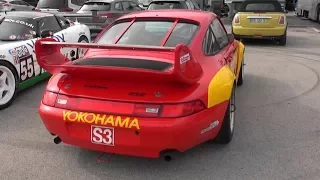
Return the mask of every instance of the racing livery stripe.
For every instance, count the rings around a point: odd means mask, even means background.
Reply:
[[[51,76],[49,75],[52,75],[47,72],[44,73],[39,76],[36,76],[19,84],[18,90],[22,90],[26,88],[30,87],[43,80],[49,77]]]
[[[236,78],[237,76],[237,80],[238,82],[238,78],[239,76],[240,70],[242,63],[244,55],[245,47],[243,43],[241,42],[239,42],[238,45],[238,60],[237,67],[238,65],[237,69],[236,73],[237,71],[237,75]]]
[[[231,69],[230,69],[229,65],[225,65],[219,70],[210,82],[208,88],[208,99],[207,108],[210,108],[225,101],[230,99],[232,89],[234,84],[235,76]]]

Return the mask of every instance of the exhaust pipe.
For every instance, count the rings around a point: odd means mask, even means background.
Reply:
[[[57,144],[61,143],[63,141],[59,138],[61,137],[56,136],[58,137],[54,138],[54,143]]]
[[[271,40],[274,40],[274,37],[272,37]]]
[[[164,158],[164,160],[168,162],[172,161],[172,156],[170,155],[165,155]]]

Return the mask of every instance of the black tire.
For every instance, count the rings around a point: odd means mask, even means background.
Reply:
[[[234,112],[233,122],[231,122],[230,112],[233,111],[235,111],[235,86],[234,86],[227,109],[225,113],[225,116],[220,130],[218,134],[215,139],[214,138],[215,143],[222,144],[226,144],[230,143],[233,137],[234,131],[234,124],[235,114]],[[233,124],[231,129],[231,123]]]
[[[240,70],[238,80],[237,82],[237,86],[241,86],[243,83],[243,71],[244,63],[244,59],[243,59]]]
[[[286,45],[287,37],[287,32],[285,32],[285,34],[281,36],[280,37],[279,41],[279,45],[284,46]]]
[[[9,62],[2,60],[0,60],[0,67],[4,67],[10,70],[11,74],[12,73],[14,77],[14,83],[15,81],[14,87],[15,85],[14,93],[9,101],[4,104],[0,104],[0,110],[4,109],[10,106],[14,100],[16,96],[18,87],[19,87],[19,81],[18,74],[14,66],[9,63]],[[2,75],[2,72],[0,72],[1,73],[0,76]]]
[[[81,36],[80,37],[78,41],[79,43],[82,42],[84,43],[84,41],[87,43],[89,43],[89,41],[87,37],[83,35]],[[79,53],[80,49],[78,48],[77,47],[76,54],[76,59],[80,58],[79,57]]]
[[[14,9],[10,10],[13,11],[17,11]]]

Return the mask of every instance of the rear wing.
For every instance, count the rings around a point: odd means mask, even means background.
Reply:
[[[45,70],[52,74],[64,73],[75,76],[95,76],[100,78],[125,79],[133,78],[155,82],[156,81],[176,82],[184,84],[194,84],[203,76],[203,70],[199,62],[195,59],[190,50],[185,44],[179,44],[174,48],[169,47],[147,46],[108,45],[103,45],[91,43],[71,43],[57,42],[51,38],[43,38],[35,42],[35,50],[38,63]],[[100,58],[99,62],[103,61],[108,62],[108,58],[114,58],[108,55],[96,57],[86,57],[73,61],[63,55],[60,50],[64,47],[69,48],[85,48],[89,49],[122,50],[137,51],[142,53],[147,51],[152,52],[171,52],[173,58],[169,60],[168,66],[169,68],[162,70],[152,70],[139,67],[133,68],[133,66],[126,66],[122,67],[111,65],[98,65],[94,63],[89,63],[95,61],[94,58]],[[132,57],[131,62],[138,64],[142,61],[146,61],[150,63],[165,63],[158,60],[154,60],[153,58],[137,57]],[[143,60],[139,60],[139,58],[143,58]],[[81,63],[83,62],[90,62],[88,63]]]

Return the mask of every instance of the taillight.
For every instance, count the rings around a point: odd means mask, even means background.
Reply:
[[[74,10],[71,8],[60,8],[59,11],[64,12],[70,12]]]
[[[3,6],[10,7],[8,6],[12,6],[8,3],[5,3]]]
[[[234,20],[234,24],[240,24],[240,16],[239,15],[235,15]]]
[[[45,92],[43,96],[42,103],[48,106],[53,106],[55,105],[58,94],[54,93],[55,92],[45,91]]]
[[[38,8],[34,8],[34,11],[42,11]]]
[[[279,24],[285,24],[285,16],[280,16]]]
[[[201,100],[195,100],[197,101],[193,101],[184,103],[168,105],[163,105],[161,112],[161,117],[181,117],[191,115],[199,112],[205,109],[205,107]]]
[[[108,114],[116,114],[132,116],[139,117],[146,117],[153,118],[151,117],[169,118],[173,118],[182,117],[194,114],[199,112],[205,109],[204,104],[199,100],[189,102],[173,104],[158,104],[136,103],[132,103],[118,102],[98,100],[77,97],[73,97],[59,94],[60,95],[56,96],[55,107],[65,109],[75,110],[89,112],[87,111],[102,112]]]
[[[102,13],[104,14],[99,14],[99,18],[100,17],[113,18],[114,16],[114,14],[112,13]]]

